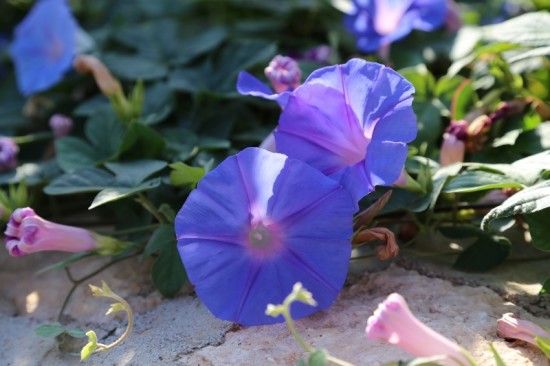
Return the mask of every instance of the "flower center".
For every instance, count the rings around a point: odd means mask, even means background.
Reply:
[[[262,221],[256,223],[252,223],[248,236],[248,240],[247,240],[250,251],[255,257],[263,258],[271,256],[277,253],[282,246],[281,237],[280,233],[277,229],[274,224],[267,224]]]

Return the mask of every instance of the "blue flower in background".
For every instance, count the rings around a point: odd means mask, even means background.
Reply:
[[[174,221],[179,252],[189,278],[202,301],[215,316],[245,325],[269,324],[283,321],[282,317],[274,318],[265,314],[266,304],[282,302],[296,282],[300,282],[311,291],[318,304],[317,308],[297,303],[293,309],[293,316],[299,318],[326,308],[332,304],[344,284],[348,269],[351,252],[352,219],[355,205],[349,193],[339,184],[303,162],[257,148],[248,148],[228,158],[203,178],[182,207]]]
[[[328,176],[341,182],[357,201],[373,190],[376,185],[391,185],[397,180],[403,168],[407,153],[407,143],[413,141],[417,134],[416,117],[412,107],[414,88],[407,80],[393,70],[380,64],[353,58],[345,64],[321,68],[313,72],[302,85],[292,93],[280,117],[278,126],[275,131],[275,144],[277,151],[305,162],[318,169]]]
[[[444,24],[447,14],[447,0],[353,0],[353,10],[346,16],[345,24],[349,31],[355,35],[358,49],[365,52],[373,52],[393,42],[406,36],[414,29],[425,31],[431,31]]]
[[[65,0],[39,0],[22,22],[15,28],[15,38],[10,48],[10,54],[15,64],[17,83],[20,91],[26,96],[45,90],[56,84],[70,68],[76,52],[76,34],[78,25],[72,14],[68,5]]]

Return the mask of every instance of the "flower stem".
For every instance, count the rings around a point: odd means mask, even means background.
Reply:
[[[159,223],[163,223],[166,224],[167,222],[165,218],[158,210],[145,194],[141,193],[139,193],[137,199],[136,197],[136,201],[142,205],[146,210],[154,216]]]
[[[53,138],[53,134],[50,132],[38,132],[38,133],[21,136],[13,137],[14,142],[19,145],[40,141],[49,140]]]
[[[295,324],[290,314],[289,310],[288,306],[282,314],[285,319],[285,321],[290,332],[296,341],[305,351],[309,353],[314,351],[314,348],[305,341],[296,329]]]

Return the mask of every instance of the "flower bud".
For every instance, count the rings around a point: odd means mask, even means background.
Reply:
[[[11,216],[5,232],[6,247],[10,255],[15,256],[21,256],[42,251],[56,251],[73,252],[96,251],[100,254],[114,254],[121,251],[127,244],[113,238],[100,235],[81,228],[58,224],[46,220],[37,215],[32,208],[27,207],[15,210]]]
[[[535,339],[535,337],[550,338],[550,333],[534,323],[529,321],[516,318],[513,313],[507,313],[497,320],[497,335],[502,338],[507,339],[515,339],[530,343],[537,346]]]
[[[19,152],[19,147],[12,138],[6,137],[0,137],[0,172],[5,171],[11,170],[17,167],[17,156]]]
[[[460,10],[458,6],[454,0],[447,0],[447,8],[448,8],[446,17],[445,22],[446,29],[450,32],[454,33],[458,31],[462,26],[462,20],[460,16]]]
[[[95,80],[97,85],[103,94],[108,97],[112,97],[118,94],[122,94],[122,88],[119,81],[114,77],[104,63],[94,56],[88,55],[78,55],[75,59],[73,65],[76,71],[82,74],[92,74]]]
[[[376,227],[372,228],[363,230],[356,235],[353,240],[354,243],[363,243],[375,240],[381,241],[384,243],[376,248],[377,257],[381,260],[388,260],[397,256],[399,252],[399,247],[396,240],[395,235],[389,229],[381,227]]]
[[[73,127],[73,122],[71,118],[61,114],[55,114],[50,117],[49,124],[50,128],[52,129],[53,133],[56,138],[60,138],[65,136],[69,134]]]
[[[279,55],[276,55],[265,70],[265,75],[270,81],[274,89],[277,93],[281,93],[285,91],[290,91],[296,89],[300,84],[302,72],[297,62],[292,58]]]
[[[396,293],[392,293],[384,302],[380,303],[374,313],[368,320],[366,331],[366,335],[368,339],[382,339],[391,344],[396,345],[407,352],[416,357],[427,357],[441,355],[443,358],[437,361],[438,364],[449,366],[467,365],[470,364],[463,349],[459,345],[443,336],[427,326],[417,319],[411,312],[404,298]]]
[[[473,152],[480,151],[483,147],[488,138],[487,134],[490,130],[491,126],[493,122],[493,119],[486,115],[481,115],[472,121],[472,123],[467,127],[468,138],[466,144],[466,150],[469,152]]]
[[[451,165],[456,163],[460,163],[464,161],[466,147],[465,143],[454,135],[450,133],[446,132],[443,136],[443,142],[441,146],[440,157],[440,165],[445,166]]]

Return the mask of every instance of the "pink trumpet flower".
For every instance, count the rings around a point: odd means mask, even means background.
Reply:
[[[366,330],[366,335],[368,339],[381,339],[399,347],[414,356],[419,357],[428,357],[441,355],[442,359],[437,361],[438,364],[449,366],[470,365],[465,352],[459,345],[433,330],[416,318],[410,310],[404,298],[396,293],[392,293],[386,300],[379,304],[373,315],[368,320]]]

